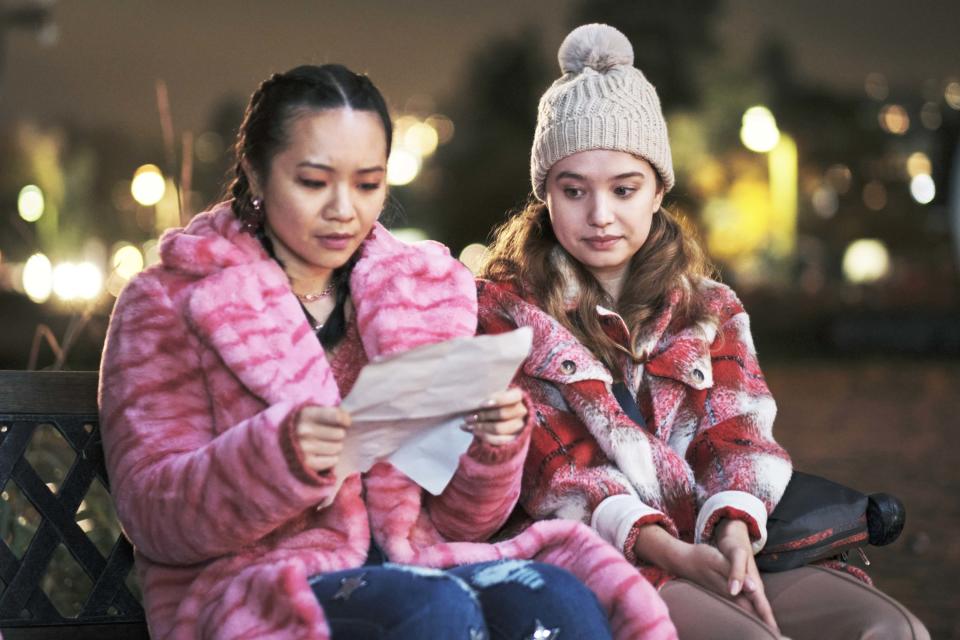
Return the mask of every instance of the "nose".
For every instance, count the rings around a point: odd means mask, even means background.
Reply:
[[[589,225],[602,229],[615,221],[611,204],[603,194],[596,194],[593,198],[591,203],[587,221]]]
[[[325,219],[339,221],[347,221],[353,218],[354,207],[353,206],[350,185],[344,182],[336,184],[330,191],[330,197],[323,209],[322,214]]]

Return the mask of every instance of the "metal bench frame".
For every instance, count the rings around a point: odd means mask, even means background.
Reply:
[[[95,477],[109,491],[99,428],[96,372],[38,372],[0,371],[0,488],[12,481],[41,517],[41,521],[22,557],[18,559],[4,541],[0,540],[0,578],[3,588],[0,598],[0,627],[6,640],[22,640],[48,638],[139,640],[148,638],[143,608],[124,583],[133,566],[133,551],[130,542],[121,534],[114,543],[108,557],[104,557],[75,520],[77,510]],[[92,581],[93,587],[79,614],[71,618],[63,617],[40,586],[54,551],[62,543]],[[44,424],[53,425],[77,455],[56,493],[50,490],[24,456],[36,428]]]

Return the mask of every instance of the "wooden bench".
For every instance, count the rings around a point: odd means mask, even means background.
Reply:
[[[138,640],[149,638],[137,587],[132,581],[133,550],[113,516],[98,421],[96,372],[38,372],[0,371],[0,527],[3,537],[0,547],[0,628],[6,640],[53,638]]]

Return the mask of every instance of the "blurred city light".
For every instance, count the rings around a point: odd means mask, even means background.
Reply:
[[[441,114],[435,114],[428,117],[424,122],[433,128],[437,132],[438,138],[438,143],[442,145],[448,143],[453,137],[455,129],[454,125],[451,119]]]
[[[933,200],[936,194],[936,189],[934,181],[930,175],[921,173],[913,177],[910,184],[910,192],[915,201],[921,204],[928,204]]]
[[[403,136],[404,147],[409,150],[422,157],[431,155],[436,150],[439,140],[438,132],[430,125],[424,122],[416,122],[407,129]]]
[[[929,130],[936,130],[942,125],[942,118],[939,104],[932,102],[926,102],[921,109],[920,118],[922,125]]]
[[[159,242],[155,239],[150,239],[143,243],[142,248],[145,267],[148,267],[159,262],[160,261],[159,250]]]
[[[459,260],[476,276],[483,264],[486,259],[487,253],[487,248],[483,244],[475,243],[466,245],[459,255]]]
[[[394,236],[408,243],[417,242],[428,239],[427,233],[421,229],[413,227],[394,228],[390,231]]]
[[[852,172],[845,164],[835,164],[828,168],[825,174],[826,179],[838,194],[844,194],[849,190],[852,183]]]
[[[864,204],[870,209],[876,211],[882,210],[886,206],[887,200],[887,193],[886,188],[882,182],[874,180],[866,184],[863,189],[862,196]]]
[[[812,204],[817,215],[822,218],[830,218],[835,215],[839,207],[839,200],[837,192],[830,185],[822,185],[816,189],[812,195]]]
[[[879,73],[871,73],[866,76],[865,83],[865,91],[870,98],[879,101],[883,101],[888,97],[889,89],[887,81],[884,75]]]
[[[890,104],[881,108],[878,117],[880,125],[886,132],[897,135],[902,135],[908,131],[910,124],[909,116],[904,108],[897,104]]]
[[[952,81],[946,85],[944,92],[944,100],[953,110],[960,110],[960,82]]]
[[[889,253],[885,245],[880,240],[872,239],[859,239],[849,244],[843,256],[842,268],[844,275],[849,282],[860,284],[874,282],[881,279],[888,274],[890,267]]]
[[[123,244],[114,253],[111,263],[114,271],[124,280],[128,280],[141,271],[144,266],[144,259],[142,254],[138,248],[129,244]]]
[[[920,152],[913,152],[908,158],[906,164],[907,173],[912,178],[921,174],[932,175],[932,164],[927,154]]]
[[[407,185],[415,179],[419,172],[420,168],[420,160],[417,156],[403,148],[394,148],[388,160],[387,173],[387,178],[388,184],[395,186],[400,186]]]
[[[131,193],[136,201],[143,206],[152,206],[159,202],[163,197],[166,190],[166,183],[160,169],[155,165],[149,163],[138,168],[134,174],[131,184]]]
[[[795,251],[798,190],[798,155],[796,143],[791,136],[783,134],[768,155],[768,166],[771,202],[769,227],[770,237],[770,249],[773,254],[781,257],[790,255]]]
[[[194,152],[198,160],[205,163],[213,163],[224,157],[224,145],[222,137],[214,132],[208,131],[199,135],[194,144]]]
[[[752,151],[763,153],[770,151],[776,146],[780,138],[780,133],[777,127],[776,121],[769,109],[763,106],[755,106],[748,109],[743,115],[740,136],[741,140],[746,147]]]
[[[23,268],[22,281],[24,291],[31,300],[38,303],[42,303],[49,299],[52,290],[53,278],[53,269],[50,261],[43,253],[36,253],[27,260]]]
[[[96,298],[101,292],[103,285],[103,276],[101,270],[95,265],[89,262],[84,262],[77,264],[70,262],[65,262],[57,265],[53,270],[53,292],[63,301],[82,300],[91,300]]]
[[[43,214],[45,205],[44,196],[42,190],[35,185],[30,184],[25,186],[20,190],[18,198],[18,211],[21,218],[28,222],[36,222]]]

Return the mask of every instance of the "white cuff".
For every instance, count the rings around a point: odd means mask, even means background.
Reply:
[[[662,515],[662,512],[652,508],[645,504],[636,496],[628,494],[619,494],[604,499],[593,512],[591,519],[591,526],[599,533],[602,538],[623,552],[626,541],[635,523],[641,518],[651,515]]]
[[[717,493],[710,497],[699,511],[696,524],[695,542],[701,544],[705,528],[716,512],[725,508],[733,508],[745,513],[755,522],[760,534],[759,538],[751,543],[754,555],[762,550],[767,538],[767,512],[765,504],[755,496],[747,492],[731,490]]]

